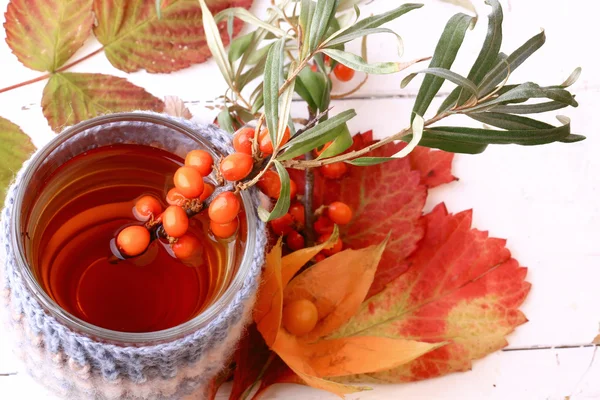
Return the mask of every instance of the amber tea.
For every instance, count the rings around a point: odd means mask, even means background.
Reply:
[[[201,242],[200,256],[183,262],[174,257],[171,249],[164,239],[153,240],[146,252],[139,256],[116,261],[111,250],[111,242],[122,227],[136,223],[133,210],[136,200],[145,195],[153,195],[167,207],[165,197],[168,190],[173,187],[173,175],[183,162],[178,156],[153,147],[124,144],[103,147],[84,153],[72,159],[58,169],[46,183],[44,189],[39,195],[29,218],[27,235],[31,243],[32,264],[35,275],[42,287],[57,304],[72,315],[96,326],[121,332],[153,332],[177,326],[193,318],[213,303],[226,288],[235,273],[233,266],[241,255],[243,244],[239,237],[245,237],[245,219],[241,215],[238,235],[228,240],[219,240],[210,233],[206,210],[190,218],[189,232]]]

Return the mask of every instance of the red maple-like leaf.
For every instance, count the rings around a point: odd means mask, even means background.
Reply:
[[[380,242],[391,232],[391,237],[368,295],[369,297],[383,290],[386,284],[399,276],[406,271],[407,265],[401,262],[415,250],[424,233],[420,220],[427,193],[427,187],[432,187],[455,179],[450,172],[453,154],[424,148],[417,148],[412,156],[369,167],[349,167],[349,175],[338,181],[326,180],[317,173],[315,180],[315,205],[328,204],[334,201],[344,201],[354,210],[354,217],[351,223],[341,230],[345,245],[352,248],[361,248]],[[392,143],[375,150],[369,156],[391,156],[407,145],[403,143]],[[373,132],[369,131],[355,136],[351,150],[358,150],[373,143]]]
[[[383,291],[365,302],[362,308],[349,323],[337,332],[335,336],[370,335],[401,338],[431,342],[449,342],[446,346],[431,352],[410,363],[388,371],[351,377],[350,381],[402,382],[429,378],[456,371],[464,371],[471,368],[471,361],[482,357],[507,345],[505,336],[527,320],[518,308],[527,296],[531,286],[525,279],[527,270],[511,257],[503,239],[489,238],[487,232],[471,229],[472,211],[465,211],[455,215],[449,215],[443,203],[422,219],[426,227],[426,234],[417,251],[403,263],[407,272],[388,284]]]

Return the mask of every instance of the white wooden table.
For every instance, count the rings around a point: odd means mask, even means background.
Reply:
[[[461,181],[431,191],[427,209],[444,200],[452,213],[474,207],[474,225],[498,237],[509,238],[509,247],[521,264],[529,267],[528,280],[534,285],[523,309],[530,321],[509,337],[510,347],[474,363],[473,371],[412,384],[383,386],[350,398],[367,399],[600,399],[600,361],[594,359],[596,347],[589,345],[600,328],[600,156],[599,114],[600,62],[597,52],[599,2],[592,0],[577,0],[566,2],[539,0],[505,0],[505,37],[503,51],[510,52],[543,27],[548,35],[548,43],[513,75],[515,79],[530,77],[543,84],[561,83],[577,65],[583,67],[582,79],[573,87],[581,107],[562,112],[572,117],[574,131],[589,136],[587,141],[571,145],[557,144],[541,147],[492,146],[481,156],[456,156],[454,173]],[[360,116],[350,124],[353,131],[373,129],[378,136],[386,136],[406,125],[418,85],[418,79],[406,90],[399,90],[401,76],[374,77],[352,98],[334,103],[336,112],[353,106]],[[206,108],[206,103],[224,92],[225,85],[221,82],[215,65],[209,62],[172,75],[152,75],[142,72],[131,75],[127,78],[158,96],[177,95],[185,100],[193,113],[206,120],[212,120],[215,112]],[[407,59],[431,54],[445,22],[458,8],[432,0],[427,0],[425,8],[403,17],[392,25],[405,39]],[[40,147],[53,135],[42,115],[40,101],[43,83],[33,85],[0,95],[0,114],[20,125]],[[53,399],[20,370],[0,332],[0,399]],[[39,73],[25,69],[10,52],[1,30],[0,35],[0,87],[37,77]],[[475,1],[483,16],[475,30],[470,33],[454,69],[464,74],[477,55],[485,30],[487,10],[482,1]],[[331,395],[300,386],[280,385],[270,390],[265,399],[336,399]],[[99,55],[75,67],[73,71],[109,73],[120,76],[126,75],[112,67],[103,55]],[[370,60],[374,61],[392,58],[396,54],[393,42],[376,37],[370,40]],[[377,0],[363,8],[363,16],[391,8],[397,1]],[[90,40],[80,54],[98,47],[97,42]],[[258,12],[270,1],[256,0],[254,10]],[[0,0],[0,10],[6,10],[7,0]],[[296,112],[302,112],[301,104],[296,103]],[[226,399],[225,387],[219,395]]]

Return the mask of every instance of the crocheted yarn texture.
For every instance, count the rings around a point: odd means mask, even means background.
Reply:
[[[258,221],[257,237],[251,270],[231,303],[213,320],[198,331],[173,341],[156,345],[139,347],[125,347],[99,342],[70,329],[45,312],[27,287],[19,273],[12,247],[9,227],[14,205],[15,194],[22,178],[27,162],[8,192],[1,218],[0,230],[0,288],[5,310],[9,310],[7,321],[15,339],[14,347],[30,373],[37,381],[47,386],[62,398],[79,399],[178,399],[191,394],[191,398],[204,399],[204,385],[221,369],[233,350],[243,328],[249,317],[263,260],[266,241],[264,222]],[[207,138],[224,154],[231,153],[230,136],[212,125],[200,126],[179,118],[177,122],[185,124]],[[258,203],[258,193],[251,191],[253,202]]]

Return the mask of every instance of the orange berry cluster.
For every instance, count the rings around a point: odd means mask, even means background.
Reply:
[[[204,178],[210,175],[214,167],[214,160],[209,152],[202,150],[192,150],[186,156],[184,165],[177,169],[173,177],[174,187],[167,192],[166,201],[169,206],[164,210],[159,200],[152,196],[146,195],[137,200],[134,209],[134,214],[138,220],[145,222],[156,222],[161,223],[165,233],[170,239],[171,247],[176,257],[180,259],[187,259],[195,255],[200,249],[201,245],[200,240],[188,232],[189,226],[189,217],[185,207],[193,203],[199,204],[205,201],[214,193],[215,188],[210,182],[205,182]],[[237,231],[239,222],[238,217],[241,207],[240,200],[233,192],[224,192],[217,195],[211,202],[208,209],[208,215],[210,219],[210,229],[215,237],[224,239],[233,236]],[[118,248],[122,255],[132,257],[142,254],[147,248],[151,239],[150,232],[146,226],[128,226],[118,233],[116,243]],[[246,154],[237,152],[223,159],[220,170],[222,176],[228,180],[236,180],[243,179],[253,169],[253,158],[249,156],[249,160],[243,158]]]

